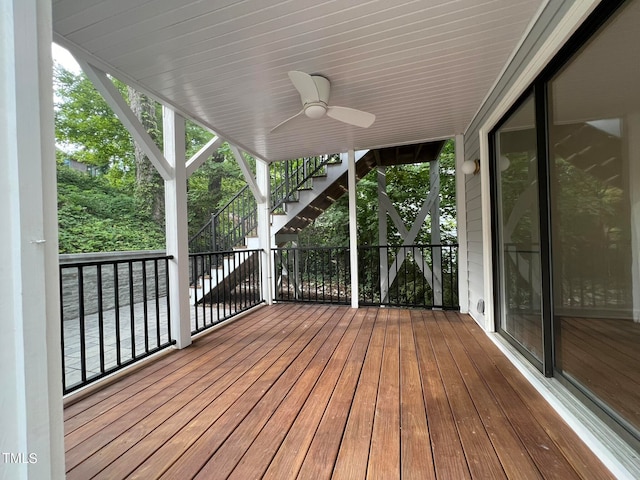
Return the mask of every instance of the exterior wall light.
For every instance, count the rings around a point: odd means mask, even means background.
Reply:
[[[467,160],[462,163],[462,167],[461,168],[463,173],[466,175],[474,174],[475,175],[479,173],[480,171],[480,159],[478,158],[474,160]]]

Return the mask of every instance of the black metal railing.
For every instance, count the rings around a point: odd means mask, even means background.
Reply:
[[[190,254],[190,296],[193,307],[192,318],[192,333],[198,333],[238,314],[263,302],[261,286],[261,260],[262,250],[252,250],[241,249],[231,251]]]
[[[244,245],[244,241],[247,236],[255,232],[257,225],[257,203],[249,187],[246,185],[217,212],[211,218],[189,241],[189,249],[191,253],[213,252],[230,250],[234,247]]]
[[[243,244],[246,236],[254,232],[257,226],[257,204],[247,184],[199,230],[189,241],[189,252],[194,253],[226,251]],[[280,211],[284,203],[298,200],[299,191],[312,188],[313,178],[326,174],[327,165],[341,162],[340,154],[334,154],[277,162],[270,165],[271,190],[271,211]]]
[[[365,305],[378,305],[431,308],[458,309],[458,245],[369,246],[358,247],[359,283],[359,303]],[[346,304],[351,302],[351,279],[349,253],[349,247],[301,247],[273,249],[274,261],[275,301],[289,301]]]
[[[339,154],[331,154],[272,163],[270,167],[271,189],[271,205],[272,211],[278,211],[284,203],[298,201],[300,191],[312,188],[313,178],[327,174],[326,173],[327,164],[340,163],[341,159]]]
[[[351,302],[349,247],[317,247],[313,248],[299,247],[297,248],[278,248],[272,250],[274,257],[275,300],[282,301],[317,302],[324,303],[347,304]]]
[[[458,286],[458,244],[436,245],[425,245],[379,246],[363,246],[358,248],[359,284],[359,303],[365,305],[382,305],[408,307],[459,309]]]
[[[63,392],[69,393],[174,344],[170,328],[171,312],[167,293],[169,288],[168,263],[172,257],[158,254],[137,254],[139,255],[96,261],[60,260],[60,286],[62,331]]]

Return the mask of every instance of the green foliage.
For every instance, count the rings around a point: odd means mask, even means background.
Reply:
[[[140,205],[128,192],[110,185],[104,177],[92,177],[64,166],[58,166],[58,207],[59,229],[59,253],[75,253],[105,251],[114,251],[160,249],[164,249],[164,232],[160,226],[141,213]]]
[[[132,187],[135,178],[133,148],[133,142],[128,132],[104,100],[84,74],[76,75],[57,64],[54,69],[56,142],[66,158],[72,158],[77,161],[100,168],[112,185],[120,187]],[[122,93],[126,93],[126,86],[115,79],[114,84]]]
[[[386,178],[388,195],[406,227],[410,228],[430,190],[430,163],[402,165],[387,168]],[[336,203],[329,208],[308,227],[299,234],[301,245],[317,245],[340,246],[348,245],[349,234],[348,227],[348,198],[344,194]],[[440,155],[440,221],[441,243],[453,243],[457,240],[456,225],[455,164],[455,145],[453,141],[447,141]],[[377,172],[375,168],[357,183],[357,207],[358,241],[359,245],[379,245],[378,230]],[[402,239],[392,220],[388,217],[388,244],[402,244]],[[429,215],[414,243],[427,244],[431,243]]]
[[[192,174],[188,181],[188,190],[187,195],[189,223],[189,236],[191,237],[205,224],[210,220],[212,214],[217,212],[221,208],[237,193],[246,185],[241,171],[231,152],[228,144],[224,143],[218,150],[217,154],[208,159],[202,166]],[[191,154],[195,153],[209,139],[204,136],[198,142],[193,144]],[[188,144],[192,144],[188,136]]]

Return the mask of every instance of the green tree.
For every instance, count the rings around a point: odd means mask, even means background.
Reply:
[[[77,75],[56,64],[54,69],[56,143],[63,156],[99,168],[112,185],[124,186],[132,189],[135,181],[134,158],[131,136],[96,89],[84,74]],[[121,93],[126,92],[126,86],[115,79],[114,83]]]
[[[429,193],[430,177],[430,163],[401,165],[387,168],[387,194],[407,227],[411,225]],[[300,243],[304,245],[328,245],[332,246],[347,245],[349,237],[348,222],[348,197],[344,195],[308,227],[300,233]],[[447,141],[444,146],[439,157],[440,181],[440,227],[442,244],[456,242],[455,145],[453,141]],[[379,243],[378,226],[377,171],[374,169],[357,183],[357,207],[358,241],[359,245],[375,245]],[[414,243],[431,244],[431,231],[430,217],[428,217]],[[388,244],[402,244],[398,231],[389,218],[388,225]]]

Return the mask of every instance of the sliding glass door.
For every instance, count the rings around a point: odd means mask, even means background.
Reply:
[[[548,83],[551,215],[553,302],[555,333],[555,367],[560,374],[632,430],[640,432],[640,98],[640,1],[633,1],[619,11],[600,32],[582,47]]]
[[[539,365],[542,361],[542,339],[540,246],[536,138],[534,98],[530,94],[517,109],[504,120],[494,134],[494,170],[497,199],[497,229],[497,263],[500,270],[498,287],[499,291],[500,330]]]
[[[492,189],[494,240],[495,308],[500,332],[545,374],[557,377],[587,404],[640,448],[640,28],[640,0],[629,0],[615,10],[615,4],[603,2],[565,48],[531,87],[531,94],[525,95],[492,132]]]

